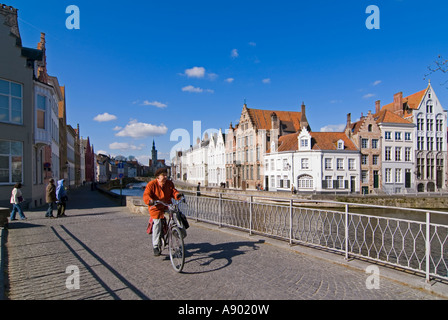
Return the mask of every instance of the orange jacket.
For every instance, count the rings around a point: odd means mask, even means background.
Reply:
[[[159,200],[165,203],[170,204],[172,198],[177,198],[180,193],[176,190],[174,185],[172,181],[167,180],[162,188],[159,184],[157,180],[153,180],[147,184],[143,196],[143,200],[148,206],[150,200]],[[167,208],[163,205],[159,204],[156,206],[152,206],[148,208],[151,218],[156,219],[162,219],[164,216],[164,212]]]

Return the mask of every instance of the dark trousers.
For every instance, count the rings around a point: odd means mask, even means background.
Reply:
[[[57,216],[60,216],[65,214],[66,204],[66,202],[58,202],[57,207]]]

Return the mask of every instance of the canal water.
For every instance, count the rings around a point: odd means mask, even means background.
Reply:
[[[349,206],[349,213],[357,213],[367,215],[385,217],[390,218],[410,220],[422,222],[426,222],[426,216],[424,212],[417,212],[413,211],[396,209],[392,208],[389,209],[383,208],[355,207],[351,208]],[[144,189],[147,183],[143,182],[141,183],[135,183],[130,185],[126,188],[122,189],[122,195],[127,196],[131,196],[142,197],[143,195]],[[445,215],[439,214],[431,214],[431,222],[437,224],[448,225],[448,213],[448,208],[440,208],[438,209],[430,209],[436,211],[447,212]],[[324,210],[344,211],[344,208],[320,208]],[[120,194],[120,189],[112,189],[111,192],[118,194]]]

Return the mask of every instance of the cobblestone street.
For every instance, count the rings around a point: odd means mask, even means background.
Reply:
[[[9,290],[6,297],[12,300],[37,299],[48,300],[97,299],[206,300],[300,300],[317,299],[340,300],[439,299],[444,298],[409,284],[403,279],[391,280],[387,274],[393,273],[417,283],[424,283],[424,278],[381,268],[379,289],[367,289],[366,282],[369,275],[362,269],[369,264],[353,261],[344,263],[341,256],[299,246],[291,247],[281,242],[226,229],[221,229],[208,224],[191,221],[185,241],[187,253],[184,273],[178,274],[171,268],[167,248],[160,257],[153,257],[150,237],[145,233],[148,217],[132,214],[124,207],[117,206],[115,202],[96,191],[81,189],[70,192],[66,218],[46,219],[44,209],[24,212],[29,220],[11,222],[7,232],[6,247]],[[79,270],[79,289],[68,289],[66,283],[72,274],[73,267]]]

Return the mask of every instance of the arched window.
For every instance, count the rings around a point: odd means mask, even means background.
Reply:
[[[297,186],[300,189],[312,189],[314,185],[313,184],[313,177],[309,175],[302,175],[298,177]]]

